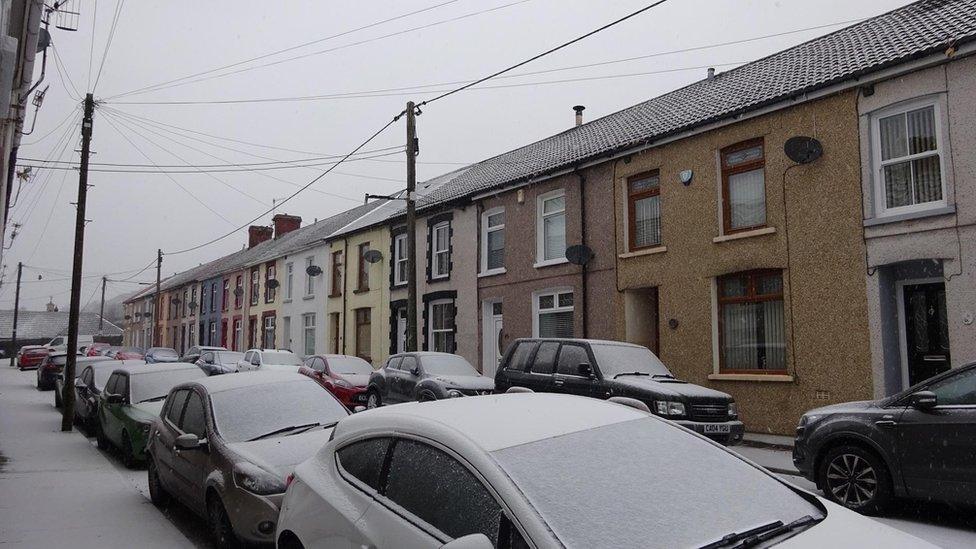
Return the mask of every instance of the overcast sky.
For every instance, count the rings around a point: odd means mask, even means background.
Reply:
[[[94,95],[105,102],[95,112],[92,162],[167,166],[257,163],[345,154],[402,110],[407,99],[424,100],[460,81],[477,79],[643,7],[649,0],[522,0],[300,1],[226,0],[201,2],[141,0],[125,2]],[[845,22],[873,16],[908,3],[904,0],[674,0],[516,71],[534,72],[664,53],[643,59],[494,80],[484,85],[505,87],[465,91],[426,107],[417,121],[421,147],[417,176],[423,180],[562,131],[573,124],[572,105],[583,104],[589,121],[705,77],[708,65],[723,71],[837,29]],[[154,174],[91,172],[88,204],[82,304],[99,299],[100,275],[124,279],[154,260],[157,247],[174,252],[208,240],[247,222],[322,172],[323,166],[253,172]],[[23,224],[3,260],[5,267],[0,307],[12,309],[17,261],[46,270],[25,269],[20,303],[27,309],[41,309],[50,297],[67,310],[75,211],[77,171],[36,170],[36,176],[23,185],[9,222]],[[78,160],[80,96],[96,82],[117,3],[74,0],[82,9],[76,33],[51,27],[52,38],[72,87],[63,77],[50,49],[44,86],[50,85],[33,134],[23,138],[19,158]],[[364,193],[385,194],[403,187],[405,165],[402,153],[344,164],[277,211],[301,216],[306,223],[362,203]],[[164,277],[243,247],[245,230],[201,250],[163,258]],[[318,43],[186,80],[165,89],[119,95],[314,41]],[[330,95],[351,94],[358,97],[248,103],[163,104],[159,102],[214,101]],[[402,120],[366,147],[372,150],[403,145],[405,129]],[[139,289],[131,283],[109,282],[109,296]],[[427,8],[433,9],[353,32],[347,31]],[[783,33],[788,34],[704,49],[700,47]],[[132,280],[154,281],[155,269],[149,269]]]

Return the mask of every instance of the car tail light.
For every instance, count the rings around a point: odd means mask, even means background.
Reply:
[[[286,477],[286,489],[291,485],[295,477],[293,472]]]

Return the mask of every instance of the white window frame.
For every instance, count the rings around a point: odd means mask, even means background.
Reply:
[[[870,114],[871,150],[875,214],[879,217],[883,217],[920,212],[948,207],[948,194],[947,184],[946,157],[949,153],[947,144],[948,140],[943,131],[941,105],[938,97],[927,97],[897,104],[881,109]],[[891,208],[887,208],[884,178],[882,170],[885,165],[902,162],[933,155],[938,155],[942,190],[942,200]],[[922,153],[912,154],[882,162],[881,156],[880,121],[879,120],[932,106],[937,146],[935,150]]]
[[[407,273],[407,265],[408,261],[407,252],[407,235],[405,232],[394,235],[394,286],[399,286],[406,285],[408,280]]]
[[[431,279],[437,279],[446,278],[450,275],[451,265],[450,266],[451,259],[450,255],[451,247],[451,226],[450,221],[444,221],[436,224],[431,227],[430,241],[431,243],[430,265]],[[443,230],[447,232],[446,237],[447,247],[444,249],[438,249],[438,233]],[[437,270],[439,263],[437,259],[439,255],[447,255],[446,272],[440,272]]]
[[[453,353],[453,350],[448,350],[438,351],[434,345],[434,333],[451,333],[456,332],[454,328],[445,329],[443,328],[434,330],[434,318],[433,311],[435,306],[442,305],[449,305],[454,306],[455,299],[446,298],[430,301],[428,304],[428,349],[435,352],[440,352]],[[454,320],[455,327],[457,322],[456,313],[456,306],[454,310],[455,315]]]
[[[305,274],[305,281],[304,296],[307,297],[314,296],[315,291],[314,284],[315,278],[308,274],[307,269],[313,265],[314,265],[314,256],[309,256],[305,258],[305,265],[306,269]]]
[[[497,226],[491,227],[488,226],[488,221],[491,216],[505,213],[505,207],[496,207],[483,212],[481,222],[481,248],[480,271],[482,276],[506,273],[505,266],[491,269],[488,268],[488,238],[489,234],[497,231],[504,231],[506,225],[504,222]]]
[[[294,262],[289,262],[285,264],[285,282],[283,292],[283,300],[291,300],[293,293],[293,286]]]
[[[541,267],[566,263],[569,262],[565,256],[565,249],[562,257],[558,257],[545,259],[544,219],[556,215],[562,215],[564,219],[564,228],[568,228],[566,216],[567,211],[565,198],[566,196],[565,189],[558,189],[538,196],[536,202],[537,202],[536,229],[536,238],[537,250],[535,267]],[[560,197],[564,197],[564,205],[561,211],[544,214],[544,205],[546,201]]]
[[[303,321],[303,335],[302,339],[303,351],[305,351],[305,356],[309,356],[315,353],[316,347],[315,349],[316,340],[315,336],[316,324],[316,313],[306,313],[302,315]],[[311,353],[308,353],[309,336],[311,333],[311,338],[312,348]]]
[[[545,310],[545,313],[575,312],[575,294],[574,297],[574,305],[570,307],[560,307],[558,303],[559,294],[563,294],[567,293],[574,294],[574,288],[572,287],[557,287],[533,292],[532,297],[532,307],[533,313],[532,317],[533,325],[533,337],[540,337],[539,332],[540,323],[539,319],[541,311],[539,307],[539,302],[541,297],[549,295],[554,295],[554,308]],[[574,333],[575,331],[575,314],[574,316]]]
[[[276,335],[276,315],[269,315],[264,317],[263,324],[262,336],[261,338],[262,348],[269,349],[275,349],[276,341],[271,341],[271,345],[270,347],[263,345],[266,341],[269,329],[270,329],[273,335]]]

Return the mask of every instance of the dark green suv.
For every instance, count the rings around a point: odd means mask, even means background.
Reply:
[[[123,461],[127,467],[132,467],[138,462],[144,461],[147,436],[154,420],[158,417],[164,401],[171,388],[182,383],[207,376],[196,365],[184,363],[144,364],[121,367],[113,371],[99,397],[97,437],[99,449],[114,447],[121,451]]]

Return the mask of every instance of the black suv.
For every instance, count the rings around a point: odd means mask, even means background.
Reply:
[[[976,362],[941,374],[886,399],[838,404],[809,411],[801,417],[797,430],[793,458],[794,464],[807,479],[815,482],[828,498],[859,512],[880,514],[895,497],[923,498],[976,505],[976,398]]]
[[[497,392],[503,392],[512,387],[524,387],[537,392],[558,392],[604,399],[612,397],[628,397],[644,402],[654,414],[668,419],[724,444],[733,444],[741,441],[744,430],[743,423],[738,420],[735,403],[730,395],[676,379],[664,364],[646,347],[613,341],[566,339],[518,339],[507,351],[496,373],[495,384]]]

